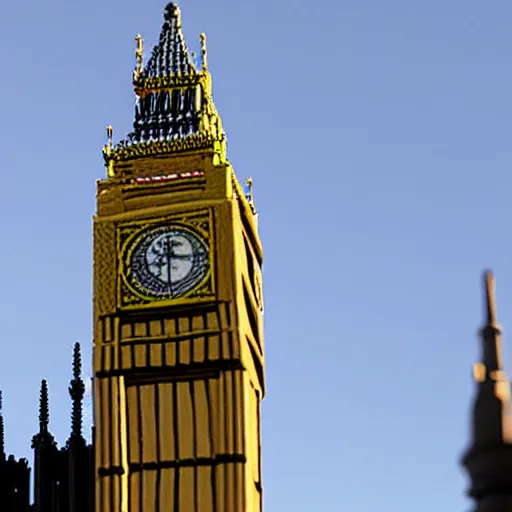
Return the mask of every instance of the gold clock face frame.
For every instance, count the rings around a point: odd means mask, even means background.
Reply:
[[[194,218],[191,222],[182,222],[189,219],[164,219],[144,225],[133,225],[123,226],[118,237],[120,260],[120,280],[119,295],[121,307],[149,305],[158,302],[169,302],[174,303],[213,296],[213,262],[209,219]]]

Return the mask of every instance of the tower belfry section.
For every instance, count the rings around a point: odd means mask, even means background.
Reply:
[[[462,462],[471,479],[469,494],[475,501],[475,512],[507,512],[512,510],[512,419],[510,407],[510,383],[504,371],[502,361],[501,328],[497,321],[497,317],[494,286],[494,278],[491,272],[484,274],[484,290],[485,322],[480,331],[481,345],[481,361],[474,365],[474,376],[476,387],[471,423],[471,438],[470,445],[463,458]]]
[[[94,367],[96,511],[143,512],[259,512],[262,507],[260,429],[260,403],[265,391],[264,372],[262,277],[262,252],[252,191],[247,197],[226,156],[226,135],[213,100],[205,35],[201,34],[199,59],[189,52],[183,33],[179,7],[171,3],[166,7],[159,41],[145,61],[143,37],[136,37],[136,67],[132,77],[136,100],[133,129],[122,141],[115,142],[112,126],[107,127],[108,141],[103,150],[107,177],[97,183],[97,210],[94,219]]]

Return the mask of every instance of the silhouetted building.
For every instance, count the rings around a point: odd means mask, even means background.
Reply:
[[[70,435],[65,446],[60,449],[49,429],[49,402],[47,382],[43,380],[41,384],[39,414],[39,432],[33,437],[32,446],[34,453],[34,473],[33,477],[34,503],[30,505],[30,471],[27,459],[16,460],[13,456],[6,457],[4,445],[4,428],[3,417],[0,413],[0,512],[94,512],[94,455],[92,446],[87,444],[82,432],[82,413],[85,388],[81,375],[81,362],[80,347],[77,342],[74,347],[73,364],[73,378],[70,383],[69,391],[72,401],[72,420]],[[1,393],[0,395],[0,412],[1,410]]]

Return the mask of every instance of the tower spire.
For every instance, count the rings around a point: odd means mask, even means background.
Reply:
[[[503,371],[501,355],[502,350],[501,343],[501,328],[497,321],[497,316],[495,294],[495,282],[493,274],[489,269],[484,274],[484,294],[485,322],[481,329],[482,349],[482,360],[474,365],[474,377],[477,382],[484,382],[487,377],[494,379],[501,380],[501,375],[497,375]]]
[[[488,270],[484,274],[485,301],[486,310],[487,314],[487,326],[497,327],[497,319],[495,297],[495,282],[494,277],[492,271]]]
[[[44,378],[41,382],[40,396],[39,409],[39,433],[43,434],[48,432],[49,422],[49,402],[47,382]]]
[[[69,393],[72,400],[72,417],[71,434],[70,439],[83,440],[82,431],[83,403],[83,399],[85,391],[85,386],[81,376],[81,358],[80,345],[77,341],[74,346],[73,357],[73,378],[70,382]]]
[[[197,69],[193,57],[186,44],[182,27],[180,10],[177,4],[169,2],[164,11],[164,20],[158,44],[154,47],[146,64],[143,57],[143,40],[141,35],[137,35],[136,64],[133,76],[133,84],[136,97],[136,103],[133,130],[125,139],[115,145],[109,144],[104,147],[103,151],[108,177],[112,178],[121,177],[122,169],[116,170],[118,163],[155,155],[171,155],[190,151],[207,150],[213,153],[215,161],[221,163],[225,162],[225,134],[212,98],[211,78],[208,67],[205,33],[200,35],[201,57],[201,69]]]
[[[55,441],[49,430],[49,397],[47,381],[43,379],[41,382],[39,406],[39,432],[33,437],[32,446],[34,448],[39,444],[45,444],[56,445]]]
[[[462,461],[471,478],[471,487],[469,494],[477,503],[477,512],[501,512],[512,508],[512,417],[509,412],[510,396],[510,383],[503,369],[501,355],[501,329],[497,321],[494,278],[492,272],[486,271],[484,275],[484,303],[485,315],[484,324],[480,331],[482,350],[481,361],[474,365],[474,375],[477,389],[473,407],[472,422],[472,437],[469,448],[465,454]]]
[[[6,457],[5,448],[4,427],[3,408],[3,397],[1,389],[0,392],[0,461],[5,461]]]

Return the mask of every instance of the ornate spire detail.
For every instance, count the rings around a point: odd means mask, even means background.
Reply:
[[[54,437],[49,433],[49,396],[47,382],[44,378],[41,382],[39,410],[39,432],[33,438],[32,443],[32,447],[34,447],[39,443],[49,443],[55,445]]]
[[[5,461],[6,457],[5,448],[4,425],[3,410],[3,398],[2,391],[0,391],[0,461]]]
[[[85,386],[81,376],[81,358],[80,345],[77,341],[74,346],[73,359],[73,378],[70,382],[69,393],[72,400],[72,426],[70,440],[83,440],[82,432],[83,400],[85,392]]]
[[[201,33],[201,69],[197,71],[195,61],[187,47],[182,29],[180,9],[175,3],[169,3],[164,12],[164,22],[161,32],[159,42],[153,49],[148,62],[144,65],[142,36],[137,35],[136,64],[133,79],[136,101],[133,130],[126,139],[112,146],[111,135],[103,151],[109,178],[118,177],[115,168],[117,162],[154,155],[171,154],[185,151],[208,150],[213,151],[215,162],[225,162],[225,136],[220,119],[213,102],[211,91],[211,77],[208,71],[206,36]]]

